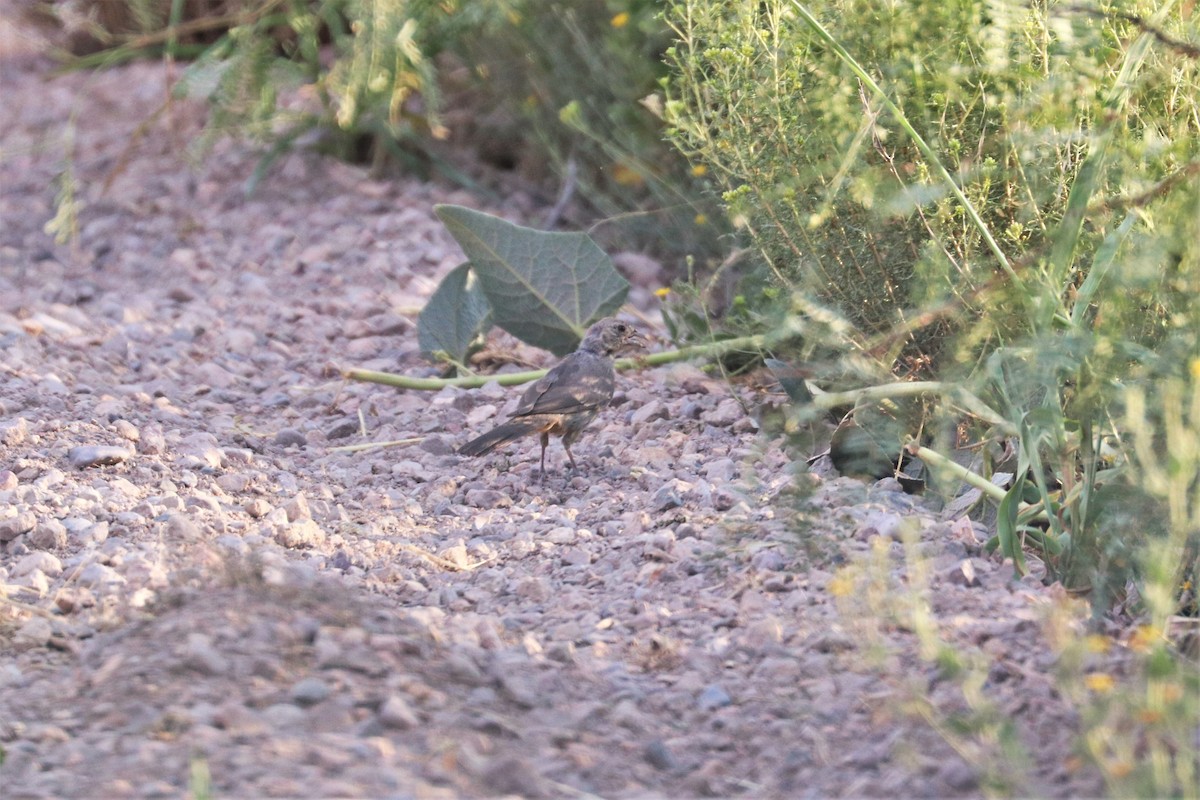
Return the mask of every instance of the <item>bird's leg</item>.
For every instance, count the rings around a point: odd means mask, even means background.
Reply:
[[[566,441],[566,437],[564,437],[564,448],[569,460],[570,466],[572,472],[576,472],[577,468],[576,463],[570,450],[570,448]]]
[[[541,451],[540,470],[539,475],[544,478],[545,470],[545,455],[549,440],[549,432],[542,432],[540,436]]]

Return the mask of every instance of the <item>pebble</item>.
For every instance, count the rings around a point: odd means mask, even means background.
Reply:
[[[318,678],[308,677],[294,684],[289,691],[289,697],[298,705],[304,707],[311,706],[321,702],[331,695],[332,690],[328,683]]]
[[[500,491],[489,489],[471,489],[466,492],[465,499],[467,505],[476,508],[508,508],[512,506],[513,502],[510,496]]]
[[[188,634],[184,660],[185,665],[193,669],[206,674],[215,676],[227,673],[231,667],[229,661],[214,645],[210,636],[194,632]]]
[[[379,720],[386,727],[401,730],[407,730],[418,727],[421,719],[404,698],[393,694],[384,701],[379,710]]]
[[[656,738],[643,747],[643,756],[647,762],[660,771],[669,772],[674,772],[678,770],[678,763],[670,749],[662,740]]]
[[[38,570],[50,577],[56,577],[63,572],[62,562],[53,554],[42,551],[38,551],[29,554],[20,559],[13,567],[13,575],[18,576],[28,575],[32,570]]]
[[[665,419],[669,419],[670,414],[666,406],[661,400],[653,399],[636,409],[630,416],[630,425],[635,429],[642,428],[650,422],[654,420]]]
[[[292,703],[277,703],[269,706],[263,710],[262,715],[263,719],[275,728],[284,731],[290,731],[303,724],[306,719],[306,713],[302,707]]]
[[[669,484],[663,486],[656,490],[650,500],[650,508],[656,512],[660,512],[672,509],[677,508],[683,505],[683,501],[679,494],[675,489],[673,485]]]
[[[43,647],[48,644],[53,633],[51,622],[44,617],[35,615],[26,620],[16,631],[13,637],[13,646],[19,651]]]
[[[183,514],[170,514],[167,519],[165,534],[168,540],[178,543],[188,543],[200,541],[203,537],[201,530],[189,517]]]
[[[80,585],[95,589],[110,590],[123,585],[127,582],[125,577],[111,567],[97,563],[91,563],[79,572],[78,581]]]
[[[31,546],[43,550],[51,550],[62,549],[67,546],[68,538],[67,530],[63,523],[56,519],[47,519],[37,524],[28,537]]]
[[[275,532],[274,537],[276,542],[285,547],[292,548],[310,548],[319,546],[325,542],[327,538],[325,531],[314,521],[310,519],[304,519],[293,523],[280,525]]]
[[[696,703],[697,708],[703,711],[712,711],[732,704],[732,699],[726,691],[720,685],[714,684],[706,687],[697,698]]]
[[[29,425],[27,420],[23,417],[18,417],[13,420],[6,420],[0,423],[0,442],[6,446],[13,447],[24,443],[29,435]]]
[[[77,469],[82,469],[94,466],[109,466],[119,464],[129,459],[132,455],[131,451],[123,447],[113,446],[89,446],[72,447],[68,451],[68,462]]]
[[[118,419],[113,422],[113,428],[116,433],[126,440],[133,442],[139,442],[141,435],[137,427],[130,422],[124,419]]]
[[[273,443],[281,447],[304,447],[308,442],[307,438],[302,432],[288,427],[277,432],[273,439]]]
[[[9,542],[34,529],[37,519],[32,511],[22,511],[13,516],[0,519],[0,542]]]

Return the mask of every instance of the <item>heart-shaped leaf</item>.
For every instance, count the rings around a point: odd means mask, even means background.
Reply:
[[[584,233],[545,232],[518,226],[498,218],[459,206],[438,204],[434,210],[466,254],[492,309],[493,322],[524,341],[562,356],[573,350],[591,321],[615,312],[624,302],[630,285],[613,267],[610,258]]]
[[[469,262],[460,265],[447,274],[418,316],[418,340],[422,353],[428,358],[436,358],[439,352],[460,364],[465,363],[479,337],[491,327],[491,308],[472,269]]]

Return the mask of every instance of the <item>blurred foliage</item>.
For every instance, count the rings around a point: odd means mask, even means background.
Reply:
[[[71,31],[76,53],[102,49],[75,62],[84,68],[161,53],[194,59],[179,81],[178,93],[206,100],[211,112],[203,143],[223,134],[249,137],[265,144],[267,157],[254,180],[281,154],[296,145],[315,145],[344,159],[371,161],[377,168],[394,161],[425,174],[438,169],[455,180],[472,185],[472,168],[459,158],[464,148],[538,192],[547,203],[560,200],[545,222],[550,228],[565,220],[576,228],[606,224],[595,234],[601,242],[673,256],[692,254],[709,259],[726,231],[719,208],[685,158],[664,140],[652,94],[667,71],[661,57],[669,37],[658,0],[616,0],[586,3],[552,0],[64,0],[45,4]]]
[[[933,356],[947,329],[980,322],[957,357],[967,359],[1027,330],[1036,305],[1061,305],[1086,274],[1089,256],[1126,212],[1144,213],[1168,190],[1196,172],[1198,67],[1185,38],[1196,22],[1182,3],[1156,23],[1161,32],[1117,109],[1106,104],[1130,42],[1140,34],[1134,19],[1153,20],[1153,2],[1127,3],[1123,13],[1104,14],[1057,3],[1029,5],[1011,0],[876,4],[859,0],[825,0],[808,5],[837,42],[859,62],[924,138],[982,218],[990,234],[972,225],[931,164],[839,53],[802,21],[793,2],[725,4],[686,0],[672,3],[667,17],[680,39],[666,52],[674,74],[664,85],[664,110],[672,140],[721,184],[729,212],[783,284],[829,304],[854,324],[860,340],[907,324],[913,328],[896,343]],[[1048,264],[1072,186],[1093,140],[1102,134],[1111,138],[1087,220],[1068,264]],[[996,285],[1004,273],[983,238],[992,235],[1027,286]],[[933,323],[918,320],[920,312],[945,308]],[[1137,328],[1151,335],[1156,322],[1143,316]],[[900,355],[895,347],[880,354],[890,360]],[[1114,112],[1125,124],[1110,124]]]

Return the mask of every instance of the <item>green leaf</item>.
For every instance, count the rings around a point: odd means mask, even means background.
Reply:
[[[544,232],[521,227],[489,215],[459,206],[437,205],[434,210],[467,255],[492,308],[493,322],[527,343],[564,355],[573,350],[591,321],[615,312],[624,301],[630,285],[614,268],[610,259],[588,235],[581,233]]]
[[[418,340],[422,353],[432,359],[439,351],[460,364],[465,362],[478,338],[491,327],[491,308],[471,268],[470,261],[458,266],[446,275],[420,314],[418,320]]]
[[[998,507],[997,532],[1002,555],[1013,559],[1015,573],[1022,576],[1027,573],[1018,528],[1018,517],[1019,505],[1026,481],[1017,478]]]

